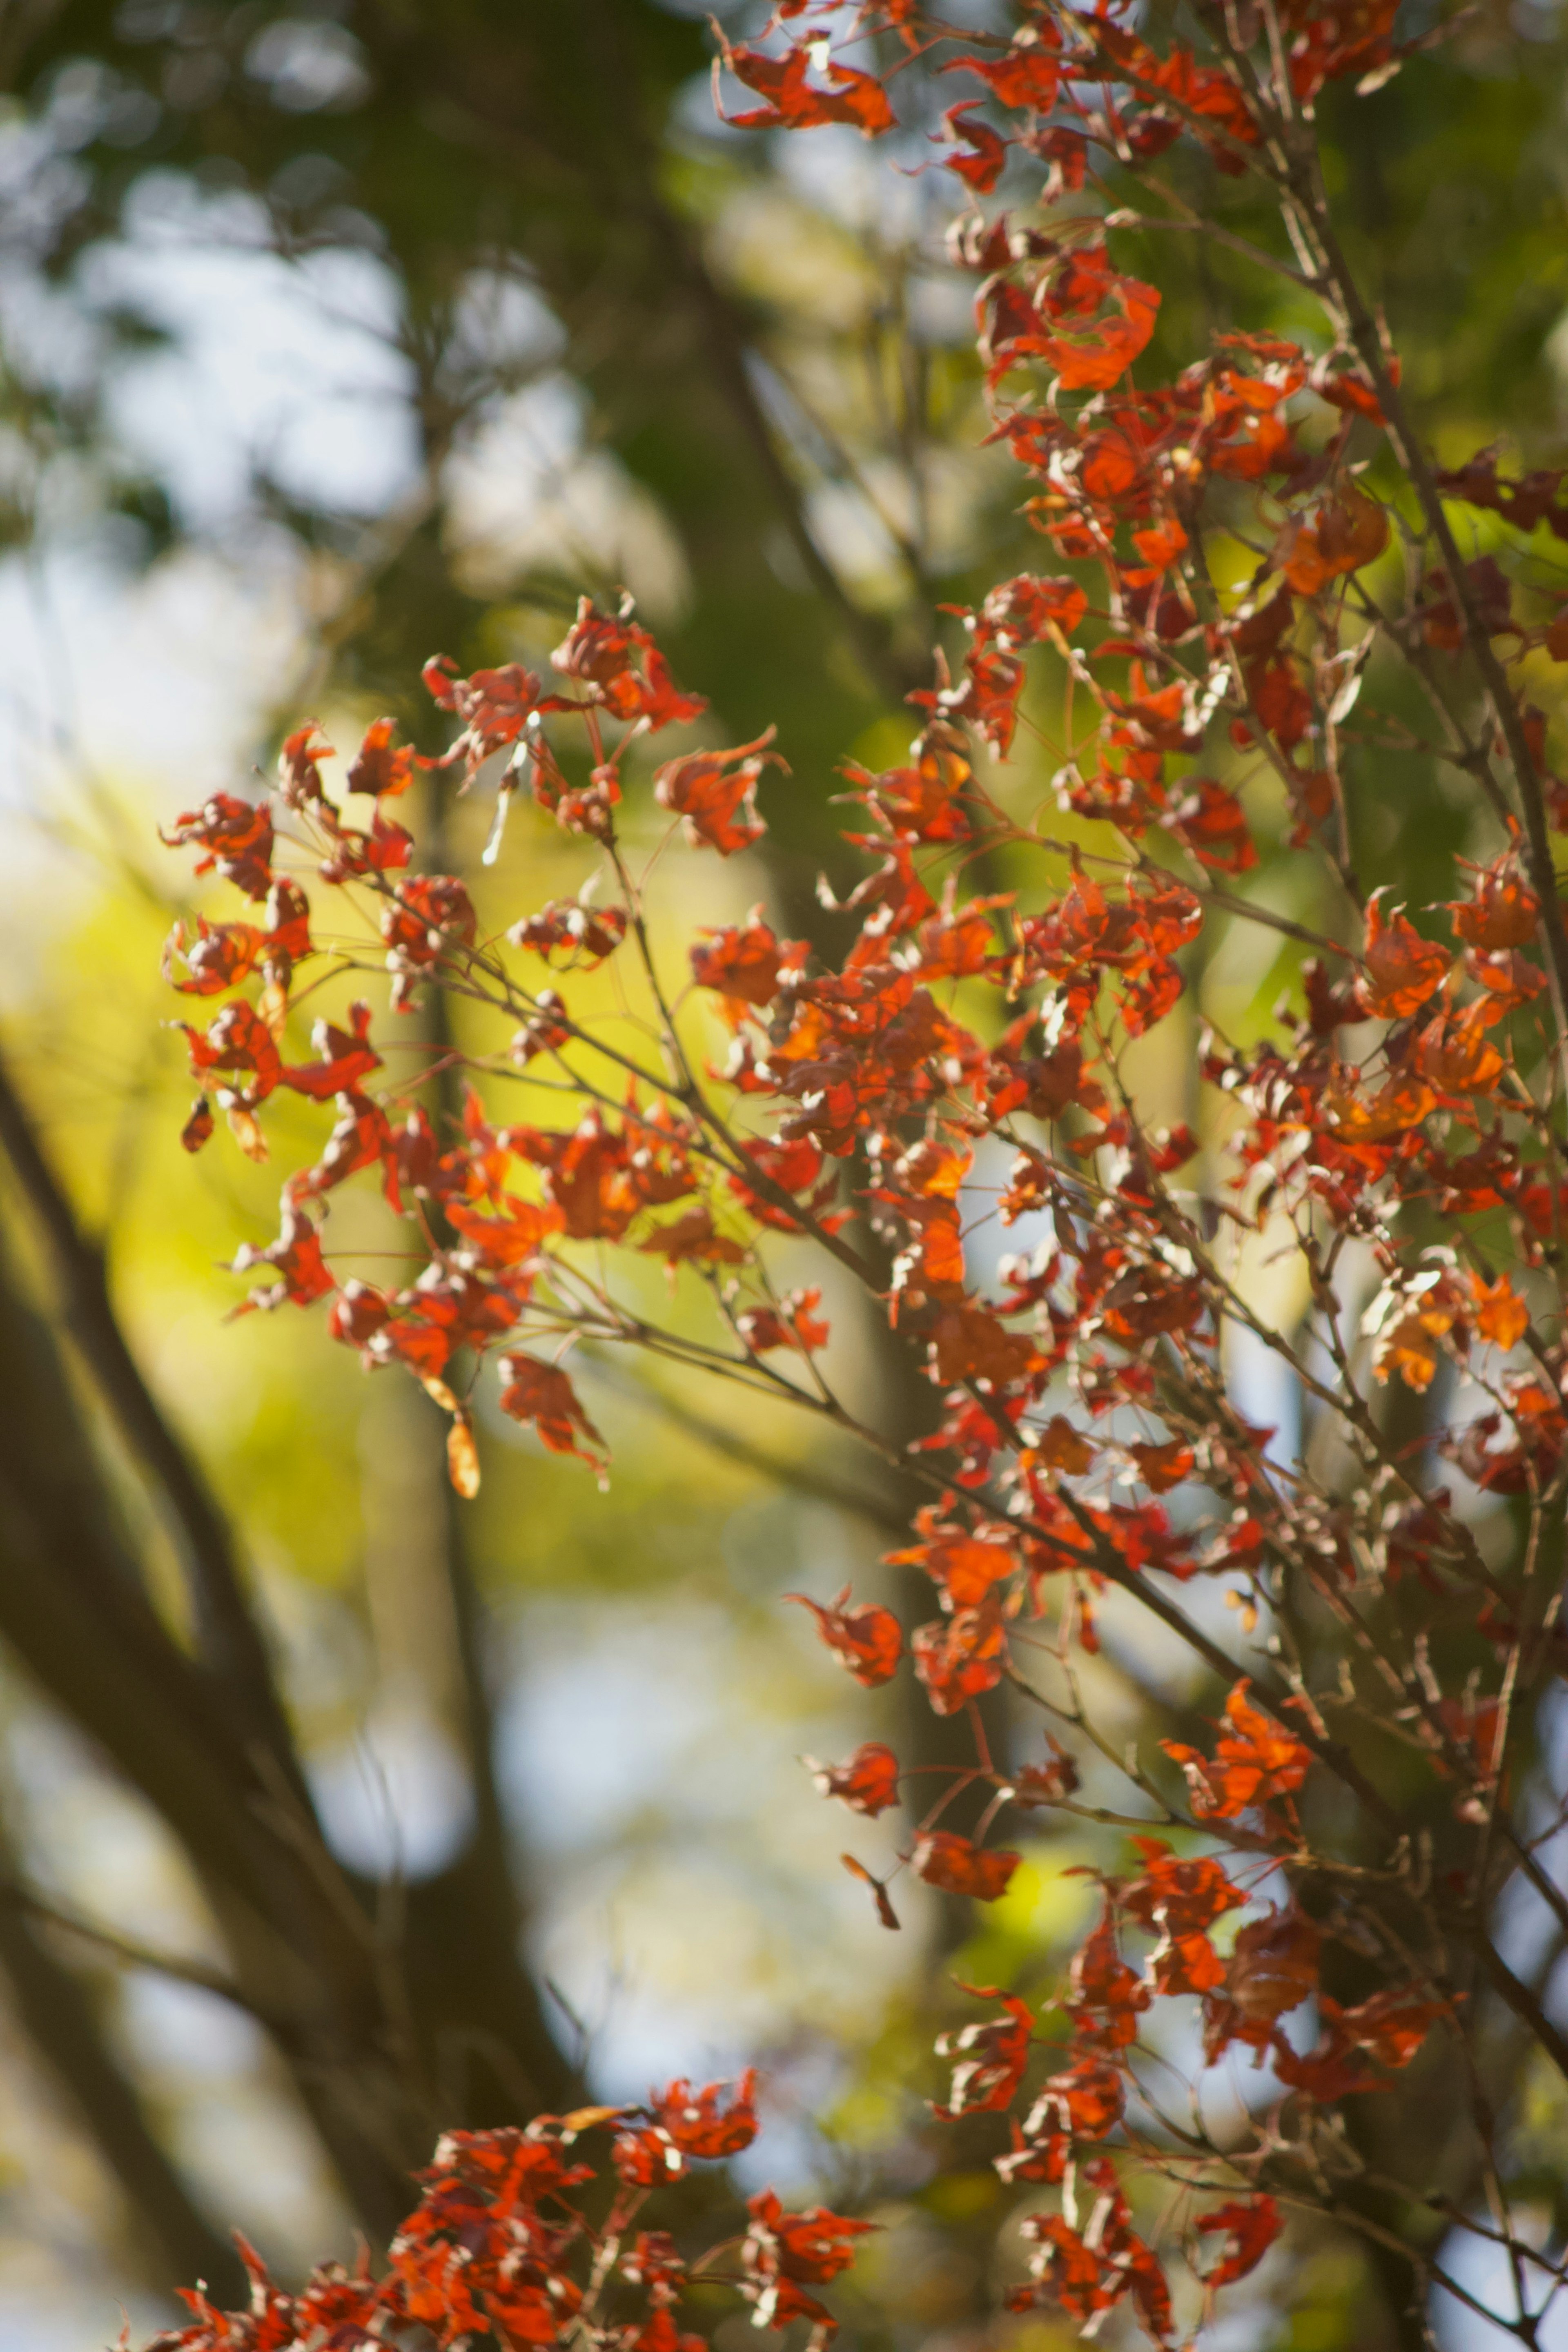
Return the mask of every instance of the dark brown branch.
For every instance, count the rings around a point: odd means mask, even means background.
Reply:
[[[1290,188],[1309,218],[1323,256],[1324,267],[1343,308],[1347,331],[1376,391],[1394,451],[1416,493],[1426,525],[1434,540],[1473,656],[1513,767],[1524,822],[1528,869],[1541,906],[1541,922],[1549,950],[1559,1023],[1568,1017],[1568,946],[1539,771],[1530,746],[1520,705],[1494,647],[1447,514],[1431,465],[1413,426],[1379,329],[1337,236],[1323,184],[1316,143],[1310,135],[1306,143],[1291,141]]]
[[[212,2227],[166,2153],[133,2085],[112,2055],[86,1989],[32,1926],[22,1905],[0,1889],[0,1961],[20,2023],[49,2072],[74,2109],[133,2218],[134,2236],[153,2284],[167,2287],[204,2278],[223,2303],[239,2302],[244,2291],[243,2273],[234,2250]]]
[[[0,1060],[0,1143],[47,1249],[70,1336],[133,1458],[160,1496],[185,1572],[199,1653],[224,1687],[228,1721],[241,1740],[261,1742],[287,1772],[302,1803],[308,1801],[264,1643],[244,1593],[229,1530],[199,1468],[174,1432],[131,1353],[110,1298],[103,1250],[83,1232],[68,1197],[51,1168],[5,1064]]]
[[[17,1875],[0,1874],[0,1906],[9,1906],[88,1946],[125,1969],[144,1970],[214,1995],[254,2014],[237,1984],[221,1970],[181,1955],[170,1953],[94,1921],[40,1894]]]
[[[388,2042],[373,1931],[281,1765],[244,1734],[226,1693],[206,1668],[180,1650],[152,1609],[50,1333],[17,1299],[0,1263],[0,1633],[57,1706],[157,1811],[183,1847],[219,1922],[247,2006],[268,2021],[362,2222],[381,2234],[406,2210],[406,2168],[427,2151],[427,2123]]]
[[[1559,2072],[1568,2080],[1568,2040],[1551,2019],[1534,1992],[1510,1969],[1484,1927],[1479,1929],[1471,1922],[1464,1940],[1477,1954],[1492,1988],[1530,2031],[1540,2048],[1550,2057]]]

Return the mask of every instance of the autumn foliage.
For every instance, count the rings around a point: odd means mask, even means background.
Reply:
[[[1112,1589],[1153,1612],[1215,1678],[1217,1721],[1125,1758],[1131,1865],[1109,1876],[1049,2024],[1004,1990],[946,2037],[948,2119],[995,2118],[988,2161],[1031,2199],[1013,2309],[1058,2309],[1087,2327],[1117,2305],[1171,2344],[1265,2256],[1292,2207],[1338,2210],[1320,2150],[1344,2103],[1382,2093],[1430,2046],[1460,2053],[1499,2002],[1561,2069],[1568,2050],[1488,1922],[1515,1874],[1566,1915],[1510,1803],[1513,1727],[1557,1659],[1551,1577],[1499,1576],[1459,1496],[1503,1499],[1547,1545],[1568,1484],[1560,1060],[1568,961],[1552,851],[1568,810],[1528,681],[1568,640],[1525,576],[1461,551],[1459,514],[1568,537],[1563,477],[1505,478],[1490,453],[1439,475],[1407,415],[1397,358],[1343,260],[1316,161],[1311,104],[1328,83],[1373,84],[1399,67],[1392,3],[1194,10],[1194,25],[1022,0],[1011,35],[959,34],[908,1],[782,0],[769,35],[715,59],[726,119],[753,131],[847,124],[872,140],[935,120],[930,161],[955,176],[952,260],[970,276],[994,439],[1013,457],[1042,561],[953,617],[900,762],[845,768],[852,935],[837,962],[752,916],[697,935],[678,975],[649,942],[655,870],[633,870],[621,811],[635,790],[669,815],[670,856],[738,856],[763,837],[770,793],[803,792],[770,736],[722,748],[630,607],[584,603],[542,674],[426,666],[445,747],[417,753],[378,719],[332,790],[310,723],[288,737],[269,800],[216,795],[173,832],[255,917],[177,926],[167,954],[199,1095],[184,1141],[264,1158],[279,1094],[324,1106],[315,1157],[285,1175],[279,1238],[235,1261],[267,1276],[241,1307],[312,1307],[368,1369],[416,1379],[449,1416],[452,1481],[471,1497],[496,1412],[605,1475],[609,1453],[574,1379],[574,1342],[653,1347],[877,1446],[876,1415],[840,1396],[830,1324],[858,1287],[931,1379],[941,1422],[904,1465],[927,1497],[894,1560],[930,1580],[924,1622],[849,1592],[797,1595],[833,1656],[868,1690],[902,1673],[973,1734],[973,1761],[917,1786],[881,1740],[812,1770],[880,1844],[844,1858],[894,1928],[900,1874],[984,1904],[1006,1889],[1031,1811],[1077,1809],[1087,1720],[1075,1673]],[[833,2325],[816,2292],[852,2260],[859,2221],[753,2196],[744,2236],[690,2264],[662,2230],[627,2235],[642,2200],[750,2139],[750,2084],[722,2110],[710,2092],[445,2141],[384,2275],[323,2274],[296,2301],[259,2282],[252,2319],[195,2309],[187,2347],[359,2343],[407,2318],[446,2345],[584,2339],[634,2352],[680,2352],[687,2284],[721,2279],[769,2324]],[[1118,206],[1179,141],[1275,191],[1319,324],[1310,343],[1237,331],[1155,362],[1161,291],[1118,266]],[[1355,774],[1395,725],[1371,708],[1392,673],[1413,680],[1489,844],[1437,905],[1363,888],[1353,855]],[[1144,1124],[1128,1051],[1173,1019],[1220,919],[1293,932],[1311,954],[1264,1034],[1202,1037],[1203,1133]],[[413,813],[470,785],[497,793],[492,845],[521,799],[598,853],[595,888],[484,932],[462,877],[420,871]],[[1237,1404],[1224,1351],[1237,1330],[1279,1358],[1340,1433],[1333,1473],[1274,1460]],[[1244,2065],[1258,2127],[1222,2143],[1169,2116],[1145,2055],[1170,2002],[1198,2027],[1204,2066]],[[1246,898],[1258,806],[1278,804],[1342,915],[1319,936]],[[1370,1711],[1399,1768],[1436,1776],[1465,1842],[1456,1868],[1434,1876],[1352,1728]],[[1238,1250],[1260,1236],[1298,1261],[1310,1308],[1295,1334],[1272,1328],[1237,1279]],[[332,1247],[335,1196],[350,1181],[380,1194],[405,1262],[395,1278]],[[1066,844],[1011,804],[1002,767],[1023,736],[1054,742]],[[994,1758],[983,1707],[1000,1686],[1033,1695],[1052,1732],[1030,1759]],[[313,1060],[289,1043],[314,971],[390,985],[313,1029]],[[462,1008],[461,1047],[405,1045],[399,1026],[443,990]],[[1446,1688],[1436,1660],[1457,1622],[1484,1637],[1484,1687]],[[651,1320],[641,1274],[652,1259],[709,1314]],[[607,964],[647,1011],[618,1024],[574,992]],[[982,1281],[972,1235],[993,1218],[1030,1244]],[[461,1120],[443,1124],[427,1081],[456,1053],[468,1082]],[[818,1283],[785,1288],[769,1265],[779,1237],[817,1253]],[[1443,1401],[1418,1444],[1391,1433],[1398,1397]],[[1337,1627],[1342,1671],[1300,1636],[1304,1615]],[[1352,1265],[1372,1276],[1361,1332],[1342,1313]],[[1360,1972],[1353,2000],[1324,1990],[1332,1954]],[[1228,1645],[1189,1586],[1224,1591]],[[964,1834],[942,1816],[980,1790]]]
[[[398,2338],[387,2331],[416,2326],[444,2351],[485,2338],[510,2347],[553,2345],[574,2329],[601,2328],[625,2352],[684,2352],[704,2339],[681,2330],[681,2299],[694,2287],[726,2286],[752,2306],[761,2323],[782,2326],[801,2315],[826,2326],[829,2315],[807,2288],[828,2282],[853,2259],[854,2242],[871,2225],[817,2208],[787,2212],[770,2190],[751,2199],[749,2230],[689,2262],[666,2230],[630,2231],[652,2192],[682,2180],[695,2163],[713,2164],[744,2151],[757,2132],[749,2075],[727,2096],[724,2085],[673,2082],[647,2106],[584,2108],[563,2116],[540,2116],[526,2129],[449,2133],[439,2142],[419,2200],[393,2242],[384,2274],[323,2266],[297,2295],[278,2288],[250,2248],[241,2246],[254,2288],[250,2313],[226,2318],[199,2292],[187,2294],[193,2324],[159,2338],[148,2352],[281,2352],[285,2347],[367,2345]]]

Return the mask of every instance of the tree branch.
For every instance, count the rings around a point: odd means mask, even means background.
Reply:
[[[1541,922],[1549,952],[1559,1024],[1568,1036],[1568,945],[1539,772],[1526,735],[1521,710],[1489,635],[1426,455],[1411,424],[1407,407],[1388,361],[1382,335],[1337,235],[1324,186],[1316,141],[1309,136],[1307,143],[1291,141],[1290,186],[1311,220],[1328,274],[1342,305],[1349,335],[1372,381],[1387,425],[1390,443],[1415,493],[1439,555],[1490,706],[1509,751],[1523,815],[1531,880],[1541,905]]]
[[[224,1686],[232,1726],[243,1740],[260,1740],[288,1774],[301,1801],[310,1802],[262,1637],[242,1589],[229,1529],[197,1465],[174,1433],[131,1353],[109,1296],[103,1250],[86,1235],[45,1154],[4,1061],[0,1061],[0,1143],[44,1241],[61,1297],[67,1327],[128,1448],[160,1496],[185,1573],[200,1654]]]
[[[244,2292],[244,2275],[234,2249],[218,2235],[201,2210],[149,2120],[140,2095],[110,2052],[85,1988],[30,1926],[23,1905],[6,1886],[0,1894],[0,1961],[22,2027],[73,2107],[135,2220],[134,2236],[155,2284],[165,2288],[201,2277],[222,2301],[238,2300]]]

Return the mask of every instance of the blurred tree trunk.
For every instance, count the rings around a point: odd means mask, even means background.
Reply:
[[[326,1847],[253,1614],[247,1642],[204,1644],[195,1594],[189,1647],[153,1604],[85,1403],[49,1322],[22,1298],[12,1267],[0,1265],[0,1410],[8,1434],[0,1459],[0,1632],[50,1699],[156,1813],[185,1854],[229,1948],[236,1995],[274,2038],[362,2224],[384,2237],[407,2207],[407,2180],[444,2122],[512,2119],[570,2096],[572,2074],[551,2035],[518,1950],[519,1906],[494,1794],[477,1802],[470,1843],[443,1873],[404,1891],[400,1906],[351,1878]],[[201,1531],[229,1547],[229,1534],[125,1349],[94,1258],[51,1177],[7,1080],[0,1073],[0,1138],[50,1244],[48,1258],[80,1372],[113,1420],[186,1558],[196,1557],[184,1496],[202,1495]],[[5,1964],[25,2018],[53,2017],[52,2063],[65,2072],[66,1970],[56,1965],[48,1997],[36,1942],[13,1916]],[[145,2187],[125,2166],[135,2136],[112,2101],[83,2105],[100,2152],[134,2204]],[[474,2095],[454,2106],[453,2051],[499,2045],[506,2063],[466,2070]],[[443,1513],[433,1577],[459,1580],[449,1516]],[[489,1709],[476,1697],[474,1732],[488,1758]],[[461,1662],[479,1675],[477,1644],[468,1640]],[[236,1572],[231,1601],[248,1608]]]
[[[0,1864],[9,1884],[0,1884],[0,1968],[23,2032],[49,2078],[60,2091],[117,2185],[129,2221],[127,2250],[132,2267],[156,2288],[205,2280],[217,2297],[238,2303],[245,2292],[244,2273],[234,2249],[204,2211],[162,2142],[155,2121],[110,2047],[90,1991],[77,1970],[67,1965],[12,1892],[20,1874],[16,1857],[0,1844]]]

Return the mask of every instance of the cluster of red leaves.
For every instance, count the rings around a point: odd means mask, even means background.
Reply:
[[[375,796],[371,833],[348,825],[321,772],[331,751],[309,722],[288,736],[279,761],[280,813],[218,793],[165,837],[203,849],[196,873],[216,872],[266,907],[266,924],[177,924],[165,950],[164,972],[183,992],[214,996],[260,975],[259,1001],[232,995],[202,1031],[184,1024],[192,1070],[204,1088],[183,1134],[187,1150],[200,1150],[213,1132],[213,1099],[252,1159],[268,1156],[258,1112],[279,1087],[336,1108],[336,1121],[316,1162],[288,1179],[278,1240],[241,1250],[236,1270],[268,1265],[278,1274],[247,1306],[310,1305],[335,1292],[329,1328],[372,1368],[401,1363],[454,1415],[450,1463],[459,1492],[477,1491],[479,1466],[468,1412],[447,1382],[455,1356],[483,1357],[516,1333],[555,1243],[623,1241],[644,1220],[637,1245],[675,1265],[732,1264],[744,1255],[702,1202],[671,1223],[648,1224],[645,1213],[696,1194],[689,1123],[659,1103],[616,1117],[595,1107],[572,1129],[493,1129],[471,1091],[460,1136],[446,1150],[419,1102],[398,1126],[366,1084],[383,1064],[365,1003],[350,1007],[348,1028],[317,1023],[314,1064],[283,1059],[291,974],[314,950],[308,891],[277,862],[291,847],[312,858],[328,887],[370,893],[395,1012],[412,1011],[420,982],[440,982],[477,945],[477,918],[462,880],[444,874],[389,877],[409,863],[414,836],[385,819],[383,803],[405,793],[418,767],[443,770],[460,761],[470,780],[495,753],[510,752],[502,797],[521,773],[565,828],[604,837],[612,825],[620,762],[632,742],[700,716],[704,701],[677,688],[658,647],[627,611],[605,615],[585,600],[551,664],[571,690],[545,694],[536,675],[515,664],[462,678],[444,657],[426,667],[436,704],[462,720],[462,731],[439,761],[418,760],[384,719],[373,722],[344,777],[348,793]],[[331,1270],[318,1222],[334,1189],[364,1169],[377,1172],[389,1208],[414,1226],[428,1263],[394,1292]],[[681,815],[689,837],[730,853],[761,829],[744,815],[763,764],[755,745],[667,762],[656,779],[659,798]],[[561,1366],[520,1351],[500,1356],[501,1411],[533,1428],[545,1446],[604,1467],[604,1444]],[[584,899],[547,906],[511,928],[510,944],[563,970],[605,961],[626,938],[627,911]],[[815,1348],[826,1337],[810,1294],[756,1311],[754,1348]],[[727,954],[721,939],[704,971],[747,1003],[762,1001],[768,958],[752,940]],[[521,1064],[559,1049],[572,1033],[554,992],[541,991],[512,1049]],[[591,760],[587,783],[570,784],[542,724],[546,715],[584,727]],[[538,1171],[539,1198],[520,1194],[507,1179],[518,1166]],[[772,976],[798,967],[805,950],[779,950]]]
[[[1148,2333],[1163,2344],[1173,2339],[1172,2301],[1161,2257],[1134,2228],[1117,2155],[1131,2152],[1124,2126],[1142,2016],[1157,2000],[1193,1994],[1202,1999],[1206,2064],[1236,2044],[1270,2056],[1286,2091],[1323,2102],[1377,2088],[1415,2056],[1446,2005],[1411,1988],[1386,1990],[1347,2011],[1320,1990],[1321,1927],[1300,1908],[1268,1909],[1244,1924],[1225,1955],[1211,1937],[1215,1924],[1249,1900],[1214,1854],[1178,1856],[1161,1840],[1135,1838],[1143,1866],[1135,1877],[1103,1881],[1103,1914],[1076,1957],[1063,2009],[1073,2035],[1068,2052],[1049,2044],[1055,2070],[1031,2094],[1024,2091],[1036,2042],[1028,2003],[994,1988],[963,1988],[1004,2012],[941,2037],[937,2053],[954,2061],[950,2101],[938,2115],[1007,2114],[1011,2146],[994,2161],[1005,2180],[1058,2188],[1061,2211],[1027,2216],[1023,2233],[1039,2249],[1029,2263],[1033,2282],[1012,2296],[1015,2310],[1053,2301],[1082,2323],[1128,2297]],[[1199,2215],[1188,2255],[1208,2290],[1243,2277],[1261,2259],[1283,2224],[1274,2198],[1260,2192]],[[1316,1996],[1322,2030],[1317,2047],[1301,2056],[1279,2030],[1279,2021]],[[1153,1939],[1140,1970],[1121,1955],[1124,1928]],[[1217,2262],[1201,2257],[1204,2239],[1215,2239]],[[1237,1719],[1246,1723],[1245,1694],[1237,1694]]]
[[[1187,1775],[1194,1813],[1201,1819],[1233,1819],[1293,1794],[1302,1784],[1312,1759],[1309,1748],[1247,1702],[1246,1681],[1233,1689],[1225,1705],[1228,1729],[1219,1737],[1212,1763],[1190,1746],[1168,1741],[1162,1744]]]
[[[704,2338],[680,2331],[681,2302],[692,2285],[727,2284],[752,2306],[757,2325],[782,2328],[805,2315],[822,2343],[837,2323],[808,2287],[828,2283],[854,2260],[856,2241],[874,2225],[818,2208],[788,2212],[771,2189],[750,2199],[748,2230],[694,2263],[666,2229],[631,2231],[653,2191],[679,2180],[694,2163],[721,2163],[748,2147],[757,2129],[751,2074],[733,2086],[674,2082],[643,2106],[598,2106],[536,2119],[525,2128],[450,2133],[439,2142],[418,2203],[394,2237],[385,2274],[374,2278],[365,2259],[353,2273],[333,2263],[318,2270],[299,2294],[279,2289],[249,2247],[238,2241],[253,2288],[248,2310],[224,2314],[200,2290],[184,2292],[192,2323],[156,2337],[146,2352],[313,2352],[401,2341],[407,2328],[447,2352],[489,2344],[510,2352],[558,2345],[567,2332],[596,2352],[697,2352]],[[612,2135],[609,2157],[585,2161],[583,2143],[599,2147]]]
[[[886,1604],[798,1595],[830,1653],[868,1690],[909,1666],[935,1713],[975,1725],[977,1756],[916,1822],[887,1876],[846,1855],[889,1928],[899,1869],[951,1895],[997,1900],[1021,1859],[991,1833],[1004,1809],[1074,1804],[1078,1766],[1060,1747],[1009,1773],[992,1763],[979,1712],[1055,1611],[1061,1642],[1095,1649],[1098,1596],[1220,1576],[1247,1612],[1288,1573],[1331,1601],[1365,1575],[1447,1600],[1470,1538],[1442,1488],[1364,1513],[1272,1473],[1218,1370],[1220,1325],[1237,1311],[1182,1174],[1200,1148],[1189,1128],[1147,1132],[1122,1085],[1121,1053],[1176,1010],[1208,908],[1257,864],[1255,775],[1289,803],[1291,846],[1340,858],[1343,746],[1367,646],[1344,635],[1348,587],[1388,546],[1388,514],[1367,483],[1398,372],[1271,335],[1226,335],[1177,373],[1156,372],[1159,291],[1116,266],[1108,223],[1077,204],[1100,152],[1136,170],[1189,137],[1226,173],[1249,170],[1268,147],[1254,85],[1223,47],[1158,47],[1114,5],[1074,16],[1026,5],[1014,37],[965,39],[908,0],[780,0],[768,33],[715,62],[762,102],[728,117],[745,129],[894,131],[897,80],[873,35],[976,86],[945,111],[934,157],[969,193],[951,251],[971,278],[992,436],[1018,463],[1049,559],[957,611],[904,760],[844,769],[864,871],[840,907],[847,943],[836,964],[774,933],[763,906],[690,945],[691,988],[728,1034],[724,1067],[700,1076],[667,1005],[616,827],[628,757],[651,735],[702,718],[632,610],[584,604],[543,677],[517,662],[463,677],[442,656],[425,676],[456,737],[426,761],[374,722],[344,780],[374,805],[363,828],[329,793],[312,727],[285,741],[276,806],[216,795],[174,831],[265,918],[175,928],[164,968],[183,993],[229,999],[186,1038],[203,1092],[184,1140],[205,1144],[216,1099],[247,1152],[265,1154],[259,1114],[279,1089],[337,1109],[320,1158],[288,1179],[279,1238],[236,1259],[273,1273],[249,1307],[331,1299],[328,1328],[371,1368],[401,1365],[450,1412],[453,1482],[477,1491],[473,1380],[494,1353],[501,1412],[603,1473],[606,1450],[560,1358],[574,1329],[609,1328],[580,1287],[624,1249],[708,1285],[731,1372],[805,1398],[831,1338],[818,1288],[773,1289],[762,1253],[770,1234],[803,1236],[867,1273],[842,1231],[859,1216],[885,1248],[873,1286],[941,1397],[916,1454],[934,1495],[889,1562],[930,1580],[932,1613],[906,1629]],[[1568,1340],[1536,1328],[1531,1297],[1492,1262],[1505,1228],[1524,1282],[1568,1241],[1568,1189],[1514,1058],[1545,997],[1541,872],[1518,833],[1448,900],[1412,914],[1374,891],[1357,933],[1303,971],[1303,1003],[1244,1047],[1207,1042],[1200,1076],[1224,1101],[1227,1222],[1366,1244],[1381,1283],[1364,1323],[1373,1376],[1427,1391],[1444,1363],[1484,1367],[1489,1409],[1436,1443],[1477,1488],[1539,1499],[1568,1461]],[[1198,2002],[1206,2063],[1245,2051],[1308,2106],[1372,2090],[1413,2058],[1444,2008],[1403,1980],[1343,2007],[1321,1990],[1321,1926],[1295,1892],[1307,1773],[1335,1761],[1320,1714],[1238,1679],[1210,1751],[1165,1742],[1209,1853],[1141,1840],[1138,1874],[1103,1882],[1103,1912],[1071,1965],[1057,2071],[1025,2100],[1034,2025],[1021,1999],[950,2037],[950,2116],[1012,2116],[1003,2178],[1059,2189],[1061,2209],[1031,2217],[1031,2303],[1052,2299],[1087,2328],[1124,2301],[1161,2343],[1174,2327],[1163,2257],[1133,2224],[1127,2117],[1142,2018],[1157,2000]],[[509,1060],[578,1091],[563,1124],[496,1126],[476,1090],[455,1133],[371,1084],[384,1064],[363,1004],[315,1030],[316,1062],[284,1060],[291,975],[313,951],[310,900],[288,854],[369,915],[395,1012],[424,986],[473,983],[516,1021]],[[466,2140],[395,2254],[394,2292],[449,2342],[489,2326],[539,2343],[574,2319],[586,2224],[565,2203],[573,2119],[523,2135],[535,2189],[507,2189],[510,2241],[493,2291],[472,2254],[489,2154]],[[458,877],[414,872],[414,837],[385,812],[421,769],[498,786],[498,831],[514,789],[601,852],[621,898],[552,900],[489,940]],[[984,772],[1032,730],[1029,681],[1048,665],[1069,683],[1057,803],[1110,849],[1073,848],[1037,887],[960,895],[982,854],[1050,845],[993,799]],[[651,796],[691,850],[743,856],[765,831],[757,795],[778,759],[771,732],[731,748],[694,739],[650,771]],[[1271,60],[1298,100],[1396,66],[1392,0],[1280,0]],[[764,2319],[826,2318],[809,2290],[844,2266],[860,2224],[761,2198],[740,2254],[742,2284]],[[1499,644],[1568,659],[1568,615],[1538,625],[1491,555],[1458,572],[1415,566],[1405,634],[1431,654],[1470,643],[1469,605]],[[617,2114],[613,2168],[626,2197],[745,2145],[750,2110],[678,2085],[650,2109]],[[500,944],[563,976],[638,957],[678,1084],[617,1059],[605,1082],[592,1027],[557,991],[520,979]],[[395,1289],[335,1274],[322,1242],[331,1194],[363,1171],[424,1264]],[[1503,1774],[1498,1700],[1435,1707],[1420,1736],[1462,1819],[1481,1820]],[[1281,2226],[1260,2189],[1198,2215],[1188,2255],[1209,2291],[1247,2274]],[[1487,454],[1441,478],[1447,497],[1568,539],[1563,474],[1503,479]],[[621,2268],[651,2308],[615,2339],[629,2352],[684,2352],[670,2313],[680,2266],[647,2240]],[[872,1739],[816,1782],[868,1821],[892,1811],[906,1780],[893,1749]],[[1240,589],[1215,594],[1202,555],[1205,526],[1242,509],[1259,557]],[[1228,1847],[1285,1866],[1289,1898],[1214,1934],[1248,1899],[1219,1857]],[[980,1279],[968,1234],[993,1212],[1038,1244]],[[1552,822],[1568,831],[1568,785],[1546,771],[1543,717],[1524,715]],[[972,1836],[941,1825],[954,1790],[980,1784],[992,1800]],[[982,214],[976,200],[1030,177],[1047,209]],[[1301,2052],[1282,2025],[1314,1999],[1320,2038]],[[1435,1248],[1429,1212],[1488,1235]]]

